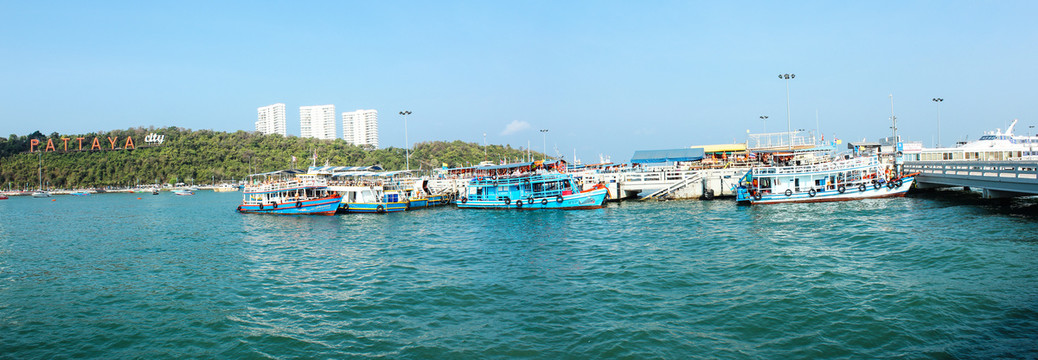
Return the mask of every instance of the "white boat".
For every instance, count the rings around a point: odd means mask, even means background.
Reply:
[[[1038,135],[1023,136],[1014,134],[1014,128],[1018,121],[1014,119],[1004,133],[999,128],[994,131],[987,132],[976,141],[961,143],[954,147],[922,149],[919,160],[924,161],[971,160],[992,161],[1015,160],[1033,160],[1038,159]]]
[[[173,194],[183,196],[187,196],[194,195],[194,192],[190,190],[186,189],[181,189],[183,190],[175,190],[174,189]]]
[[[52,196],[48,193],[49,192],[44,191],[37,191],[32,193],[32,197],[37,198],[48,198]]]
[[[737,202],[744,205],[783,203],[841,201],[904,196],[914,182],[914,174],[899,176],[893,174],[890,165],[882,163],[877,156],[871,156],[838,160],[824,161],[810,164],[790,166],[773,166],[755,167],[746,174],[736,190]]]

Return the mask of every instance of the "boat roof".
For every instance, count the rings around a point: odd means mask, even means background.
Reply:
[[[351,171],[380,171],[384,169],[380,166],[375,165],[371,166],[313,166],[309,167],[308,171],[312,173],[333,173]]]
[[[494,170],[507,169],[520,168],[539,165],[553,165],[560,162],[564,164],[566,161],[559,159],[553,160],[512,163],[496,165],[482,166],[474,166],[455,168],[448,169],[448,171],[471,170]]]
[[[282,175],[293,175],[297,174],[306,173],[306,170],[296,169],[290,169],[286,170],[279,170],[270,172],[253,174],[248,176],[261,176]]]
[[[653,150],[639,150],[635,152],[631,160],[631,164],[650,163],[660,163],[684,161],[695,161],[704,159],[704,148],[685,148],[683,149]]]
[[[694,145],[689,148],[701,148],[706,153],[733,152],[737,152],[746,151],[747,147],[745,143],[737,143],[733,144],[722,144],[700,145]]]
[[[353,171],[339,172],[331,173],[331,177],[390,177],[394,176],[413,172],[413,170],[400,170],[398,171],[379,172],[371,171]]]

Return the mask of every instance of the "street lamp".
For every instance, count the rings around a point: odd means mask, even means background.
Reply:
[[[759,118],[762,119],[764,123],[764,128],[763,132],[766,133],[767,133],[766,128],[766,121],[768,118],[768,116],[763,115]]]
[[[401,111],[398,113],[404,117],[405,127],[405,156],[406,170],[410,171],[409,170],[409,142],[407,134],[407,116],[413,113],[410,111]]]
[[[792,149],[793,139],[793,134],[791,130],[791,125],[790,114],[789,91],[788,80],[795,78],[795,74],[779,74],[778,77],[785,80],[787,93],[787,131],[789,134],[789,149]]]
[[[943,102],[943,98],[934,98],[931,100],[937,104],[937,117],[938,121],[937,128],[938,134],[936,147],[939,148],[941,147],[941,137],[940,114],[940,103]]]
[[[546,160],[546,133],[550,130],[546,129],[540,129],[542,130],[538,130],[542,133],[542,144],[544,153],[543,154],[543,160]]]

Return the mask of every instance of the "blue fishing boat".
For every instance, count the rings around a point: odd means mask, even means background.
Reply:
[[[254,213],[288,215],[335,215],[342,198],[339,194],[328,189],[327,179],[317,174],[307,174],[300,170],[284,170],[250,176],[250,185],[246,185],[243,192],[243,200],[236,210],[242,213]]]
[[[572,174],[539,172],[510,176],[475,177],[468,182],[465,194],[459,199],[457,206],[461,209],[479,208],[484,209],[590,209],[603,207],[607,191],[604,186],[596,186],[582,192]]]

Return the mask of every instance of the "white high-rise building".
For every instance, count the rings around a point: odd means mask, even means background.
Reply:
[[[346,112],[342,113],[342,118],[344,139],[349,143],[356,145],[371,145],[374,149],[378,149],[378,114],[377,110],[357,110],[353,112]]]
[[[308,137],[331,140],[337,138],[336,126],[335,105],[319,105],[317,106],[300,106],[300,116],[301,130],[300,137],[306,138]]]
[[[279,134],[283,136],[287,136],[286,116],[286,108],[284,103],[278,103],[258,108],[258,117],[255,126],[255,130],[263,134]]]

